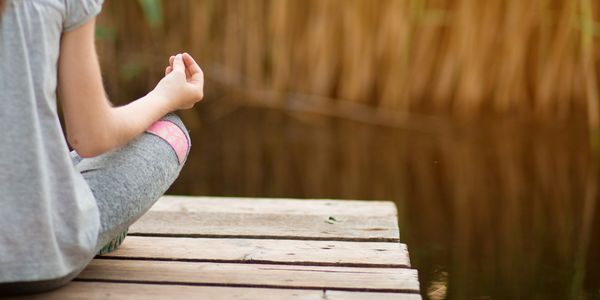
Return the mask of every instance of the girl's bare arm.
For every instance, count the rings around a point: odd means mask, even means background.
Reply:
[[[83,157],[90,157],[98,155],[125,144],[148,128],[152,124],[170,111],[190,108],[203,98],[204,77],[201,69],[189,54],[179,54],[173,58],[165,72],[165,76],[149,94],[122,107],[113,107],[105,95],[94,41],[95,19],[91,21],[72,31],[64,33],[62,37],[58,70],[58,92],[65,119],[68,143]]]

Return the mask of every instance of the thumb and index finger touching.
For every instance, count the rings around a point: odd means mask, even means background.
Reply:
[[[191,81],[196,81],[203,80],[203,73],[201,69],[190,54],[186,53],[182,53],[184,54],[179,54],[175,56],[170,56],[169,61],[169,65],[166,70],[165,74],[167,75],[174,70],[179,70],[183,69],[185,72],[187,78],[193,80]],[[177,67],[174,65],[177,64]]]
[[[182,55],[181,54],[177,54],[174,58],[172,64],[171,64],[174,71],[185,72],[186,67],[183,61]]]
[[[186,68],[186,70],[191,76],[191,80],[196,82],[204,80],[203,79],[203,73],[201,69],[190,54],[186,53],[182,53],[182,58]]]
[[[167,75],[174,71],[181,72],[185,73],[186,80],[191,86],[194,90],[198,92],[200,99],[204,98],[203,97],[204,75],[202,70],[191,55],[187,53],[182,54],[178,54],[169,58],[169,65],[166,69],[165,74]]]

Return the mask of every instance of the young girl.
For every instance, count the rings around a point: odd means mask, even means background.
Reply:
[[[0,0],[2,8],[0,14],[0,124],[2,140],[0,147],[0,293],[38,292],[59,287],[74,278],[104,246],[114,247],[128,227],[152,206],[178,176],[190,148],[189,136],[180,119],[169,112],[190,108],[203,98],[203,72],[192,57],[185,53],[170,58],[164,77],[149,94],[124,106],[114,108],[106,98],[94,44],[95,17],[101,10],[102,0]],[[57,93],[64,116],[68,142],[75,151],[70,153],[62,133],[57,113]]]

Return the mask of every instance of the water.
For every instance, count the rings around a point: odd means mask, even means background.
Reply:
[[[193,151],[186,167],[170,193],[198,195],[362,199],[390,199],[398,205],[402,242],[408,244],[413,265],[419,270],[422,292],[425,299],[599,299],[600,277],[600,220],[594,219],[597,211],[598,177],[592,158],[589,135],[583,124],[572,124],[566,127],[540,128],[508,122],[491,122],[474,126],[443,123],[420,130],[375,126],[341,119],[289,113],[283,111],[235,106],[231,101],[203,104],[200,110],[185,115],[193,137]]]

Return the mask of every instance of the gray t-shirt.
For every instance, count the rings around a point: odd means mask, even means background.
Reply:
[[[4,11],[0,17],[0,140],[0,282],[31,281],[57,278],[72,273],[88,261],[93,255],[99,228],[99,214],[93,195],[80,173],[73,167],[57,114],[56,94],[57,82],[57,65],[62,32],[72,30],[82,25],[99,13],[103,0],[8,0]]]

